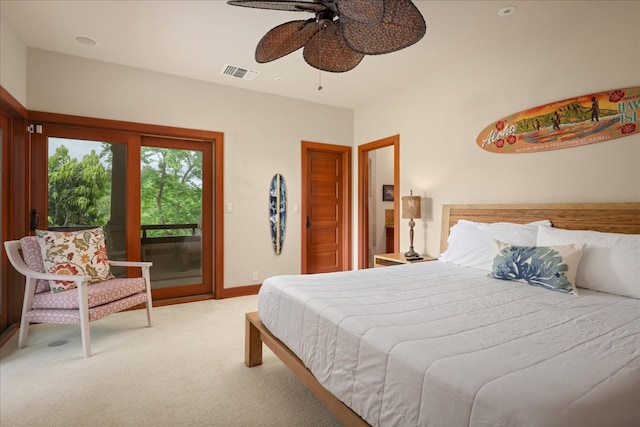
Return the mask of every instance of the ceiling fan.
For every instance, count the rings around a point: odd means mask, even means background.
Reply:
[[[315,14],[315,18],[286,22],[268,31],[259,42],[256,49],[255,58],[258,63],[270,62],[291,53],[304,46],[303,57],[308,64],[317,69],[330,72],[346,72],[357,66],[365,55],[375,55],[393,52],[409,46],[420,40],[426,32],[426,25],[423,17],[411,0],[319,0],[305,1],[283,0],[229,0],[228,4],[236,6],[287,11],[309,12]]]

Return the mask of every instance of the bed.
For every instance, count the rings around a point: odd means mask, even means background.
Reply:
[[[258,311],[246,314],[245,365],[259,365],[264,342],[345,425],[419,426],[623,426],[640,424],[640,279],[638,264],[640,225],[640,203],[603,204],[447,205],[443,207],[441,258],[437,261],[365,270],[314,275],[278,276],[267,279],[259,292]],[[488,276],[488,261],[495,277],[498,260],[468,243],[475,241],[465,228],[482,231],[496,240],[515,239],[504,250],[529,247],[532,232],[537,243],[562,251],[575,250],[582,258],[564,270],[574,286],[556,290]],[[464,246],[465,254],[454,253]]]

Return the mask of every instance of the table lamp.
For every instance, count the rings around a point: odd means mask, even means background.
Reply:
[[[409,219],[410,235],[410,247],[409,251],[405,253],[405,257],[418,257],[419,255],[414,249],[413,245],[414,231],[413,229],[415,225],[414,219],[421,218],[421,196],[413,196],[411,189],[410,196],[402,196],[402,219]]]

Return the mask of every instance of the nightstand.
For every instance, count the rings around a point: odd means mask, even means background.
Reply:
[[[423,259],[419,260],[411,261],[407,260],[403,253],[388,253],[386,254],[380,254],[374,255],[374,267],[381,267],[394,265],[407,264],[413,263],[430,261],[437,260],[437,257],[433,257],[426,255],[421,255]]]

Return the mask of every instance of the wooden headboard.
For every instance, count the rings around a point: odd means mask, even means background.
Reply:
[[[550,220],[554,227],[568,229],[591,230],[605,232],[632,234],[640,234],[640,202],[632,202],[630,203],[561,203],[539,204],[489,204],[443,205],[441,240],[440,248],[442,253],[446,250],[448,237],[450,228],[461,219],[490,223],[495,222],[502,222],[525,223],[546,219]]]

